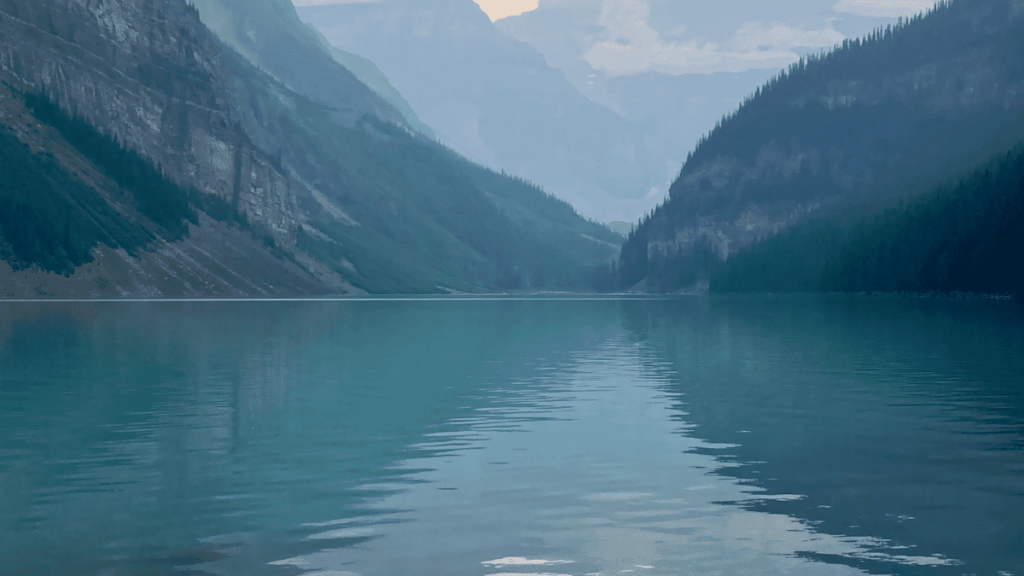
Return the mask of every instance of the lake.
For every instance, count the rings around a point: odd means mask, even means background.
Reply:
[[[221,575],[340,576],[549,574],[584,575],[906,574],[1024,576],[1024,311],[1011,301],[805,296],[753,297],[377,299],[329,301],[164,302],[0,302],[0,573],[7,575]]]

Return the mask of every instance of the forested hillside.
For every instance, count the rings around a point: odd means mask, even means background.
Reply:
[[[710,288],[715,292],[954,292],[1024,295],[1024,267],[1020,266],[1024,247],[1024,145],[968,176],[955,185],[934,191],[910,200],[901,200],[880,213],[864,207],[856,213],[815,218],[795,226],[729,259],[713,272]]]
[[[25,104],[39,122],[52,128],[87,159],[111,183],[106,187],[91,187],[59,164],[51,154],[33,154],[29,146],[7,132],[0,131],[0,144],[3,150],[0,162],[0,256],[16,270],[35,266],[63,274],[72,274],[75,268],[93,259],[92,250],[100,244],[136,252],[159,236],[172,242],[189,235],[189,223],[198,225],[198,210],[217,220],[250,230],[248,220],[219,197],[190,188],[186,189],[163,174],[161,168],[99,131],[82,118],[68,115],[44,93],[24,95]],[[263,234],[269,244],[273,239]]]
[[[103,198],[101,192],[79,181],[51,158],[33,153],[29,146],[7,131],[0,131],[0,259],[7,261],[16,271],[36,266],[62,274],[68,274],[92,259],[91,249],[101,243],[116,248],[122,247],[133,251],[153,239],[153,231],[127,223],[123,214]],[[182,220],[178,220],[169,235],[179,234]]]
[[[1012,0],[960,0],[939,3],[933,11],[860,39],[848,40],[830,52],[799,62],[756,91],[731,116],[724,118],[687,158],[665,204],[644,219],[622,249],[620,285],[627,288],[645,280],[647,289],[672,291],[709,276],[716,263],[815,214],[835,214],[837,218],[852,207],[873,203],[877,206],[933,186],[962,173],[1017,143],[1024,130],[1024,39],[1024,11]]]

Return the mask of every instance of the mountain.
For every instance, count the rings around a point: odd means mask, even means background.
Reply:
[[[686,154],[720,117],[735,110],[742,100],[789,63],[849,37],[858,37],[881,25],[897,23],[897,16],[920,10],[927,0],[893,3],[822,0],[790,0],[782,11],[778,2],[757,2],[734,3],[666,2],[658,0],[608,0],[599,4],[569,0],[540,0],[536,9],[495,21],[500,30],[538,50],[582,95],[613,110],[641,130],[651,158],[666,170],[655,201],[663,199]],[[654,208],[654,200],[645,209]]]
[[[539,51],[550,66],[561,72],[573,87],[585,97],[613,111],[629,122],[642,137],[651,160],[658,168],[659,181],[652,184],[658,191],[640,206],[644,214],[663,200],[687,153],[698,140],[714,126],[715,120],[734,110],[746,96],[768,79],[782,64],[769,68],[677,74],[651,69],[613,75],[595,67],[585,59],[596,44],[614,42],[624,48],[632,47],[629,38],[615,38],[615,30],[601,25],[602,10],[581,2],[542,0],[536,10],[498,20],[494,24],[503,32]],[[621,219],[638,220],[641,214],[622,214]],[[651,20],[651,15],[639,14],[637,20]],[[686,22],[693,27],[700,26],[700,22]]]
[[[201,21],[199,12],[182,0],[35,0],[0,2],[0,130],[2,185],[0,189],[0,291],[6,296],[272,296],[375,292],[431,292],[584,286],[614,258],[616,235],[526,182],[486,170],[412,131],[397,111],[350,74],[331,78],[340,68],[332,58],[305,76],[285,77],[291,88],[222,43]],[[309,84],[318,69],[323,81]]]
[[[961,0],[940,4],[930,13],[881,29],[862,39],[847,41],[832,51],[797,63],[758,90],[696,145],[670,189],[670,198],[642,221],[623,247],[620,270],[622,286],[632,286],[647,279],[647,289],[674,290],[706,275],[714,260],[723,260],[813,214],[835,214],[854,206],[884,207],[895,198],[923,192],[1016,145],[1024,128],[1024,65],[1018,55],[1024,52],[1024,10],[1013,0]]]
[[[252,63],[292,89],[319,103],[341,110],[350,109],[357,113],[368,113],[383,119],[402,124],[432,139],[434,134],[420,119],[372,62],[363,58],[331,47],[324,38],[313,29],[301,23],[291,3],[274,0],[192,0],[191,4],[199,11],[201,20],[226,44],[244,56]]]
[[[603,221],[634,219],[657,201],[678,164],[668,168],[644,137],[643,130],[606,107],[583,96],[533,48],[501,32],[472,0],[384,0],[378,2],[299,7],[299,16],[322,33],[335,47],[373,60],[443,142],[481,164],[523,176],[573,204],[585,216]]]
[[[390,83],[386,77],[372,61],[336,48],[330,45],[326,39],[315,28],[307,27],[310,31],[314,33],[322,47],[330,52],[333,57],[359,79],[364,84],[398,110],[413,129],[431,140],[436,140],[436,136],[431,128],[422,122],[408,103]]]

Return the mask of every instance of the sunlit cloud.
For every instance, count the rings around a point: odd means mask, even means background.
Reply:
[[[833,6],[833,10],[840,13],[871,17],[888,17],[911,16],[930,9],[935,5],[935,1],[919,0],[841,0]]]
[[[756,68],[775,68],[784,66],[799,59],[799,55],[815,48],[832,46],[842,42],[844,36],[830,27],[808,31],[778,23],[750,22],[741,25],[730,39],[720,42],[711,42],[696,38],[686,40],[683,36],[685,28],[680,27],[674,35],[679,39],[669,41],[647,24],[651,9],[645,0],[603,0],[601,14],[597,25],[605,27],[607,40],[595,44],[583,57],[593,68],[614,76],[653,70],[672,74],[703,73],[722,71],[736,72]]]
[[[516,16],[537,9],[539,4],[539,0],[474,0],[493,22],[494,21],[511,16]]]

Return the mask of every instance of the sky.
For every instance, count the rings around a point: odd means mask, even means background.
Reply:
[[[841,0],[832,7],[838,13],[844,13],[867,16],[896,17],[914,13],[933,4],[923,0]],[[538,8],[540,0],[474,0],[489,17],[493,21],[511,16],[515,16]],[[632,6],[635,10],[643,11],[642,5],[646,2],[627,2],[618,3],[619,5]],[[594,4],[598,4],[600,0],[590,0]],[[323,2],[332,0],[319,0]]]
[[[582,60],[594,70],[612,76],[652,71],[675,75],[692,73],[737,72],[756,69],[780,69],[808,53],[830,48],[847,38],[861,35],[898,17],[916,14],[934,5],[934,0],[473,0],[494,21],[518,20],[502,29],[517,26],[515,36],[539,49],[555,67],[565,70],[572,66],[554,60]],[[380,2],[389,0],[292,0],[298,6],[348,3]]]
[[[539,49],[557,68],[570,69],[572,61],[583,60],[591,69],[613,76],[653,71],[672,75],[723,72],[735,73],[755,69],[781,69],[806,54],[833,47],[847,38],[860,36],[898,17],[920,13],[934,5],[934,0],[540,0],[537,9],[498,22],[499,27]]]

